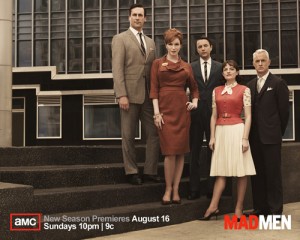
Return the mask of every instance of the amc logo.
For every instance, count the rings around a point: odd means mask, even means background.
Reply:
[[[41,231],[41,213],[11,213],[10,216],[10,231]]]

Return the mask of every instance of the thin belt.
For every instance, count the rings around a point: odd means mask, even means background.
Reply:
[[[179,87],[173,86],[175,87],[161,87],[160,89],[161,93],[163,91],[185,91],[183,87]]]
[[[230,114],[225,112],[220,114],[219,113],[218,118],[240,118],[240,115],[238,114]]]

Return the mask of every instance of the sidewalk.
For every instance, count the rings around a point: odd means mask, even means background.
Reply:
[[[292,219],[292,230],[224,230],[224,225],[223,216],[219,216],[218,220],[211,219],[210,221],[205,222],[195,221],[164,227],[131,232],[103,237],[93,238],[93,240],[104,240],[108,239],[113,240],[154,240],[172,240],[176,239],[183,240],[192,240],[196,239],[215,240],[223,239],[252,240],[262,239],[267,240],[279,240],[283,239],[294,240],[298,240],[300,235],[300,202],[285,204],[283,215],[291,215]]]

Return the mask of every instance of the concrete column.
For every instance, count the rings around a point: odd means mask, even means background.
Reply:
[[[0,0],[0,34],[1,38],[0,45],[0,147],[10,147],[12,144],[12,8],[12,4],[13,0]]]

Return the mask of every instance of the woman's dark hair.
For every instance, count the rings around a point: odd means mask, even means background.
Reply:
[[[222,72],[227,64],[230,66],[231,66],[237,70],[235,71],[239,71],[239,67],[236,61],[232,60],[227,60],[223,62],[222,67]],[[239,84],[241,82],[241,78],[239,74],[236,76],[236,80]],[[224,77],[223,76],[224,84],[226,81]]]
[[[132,9],[137,8],[143,8],[144,10],[144,17],[146,17],[146,10],[142,4],[134,4],[130,6],[129,12],[129,16],[131,16],[131,13]]]

